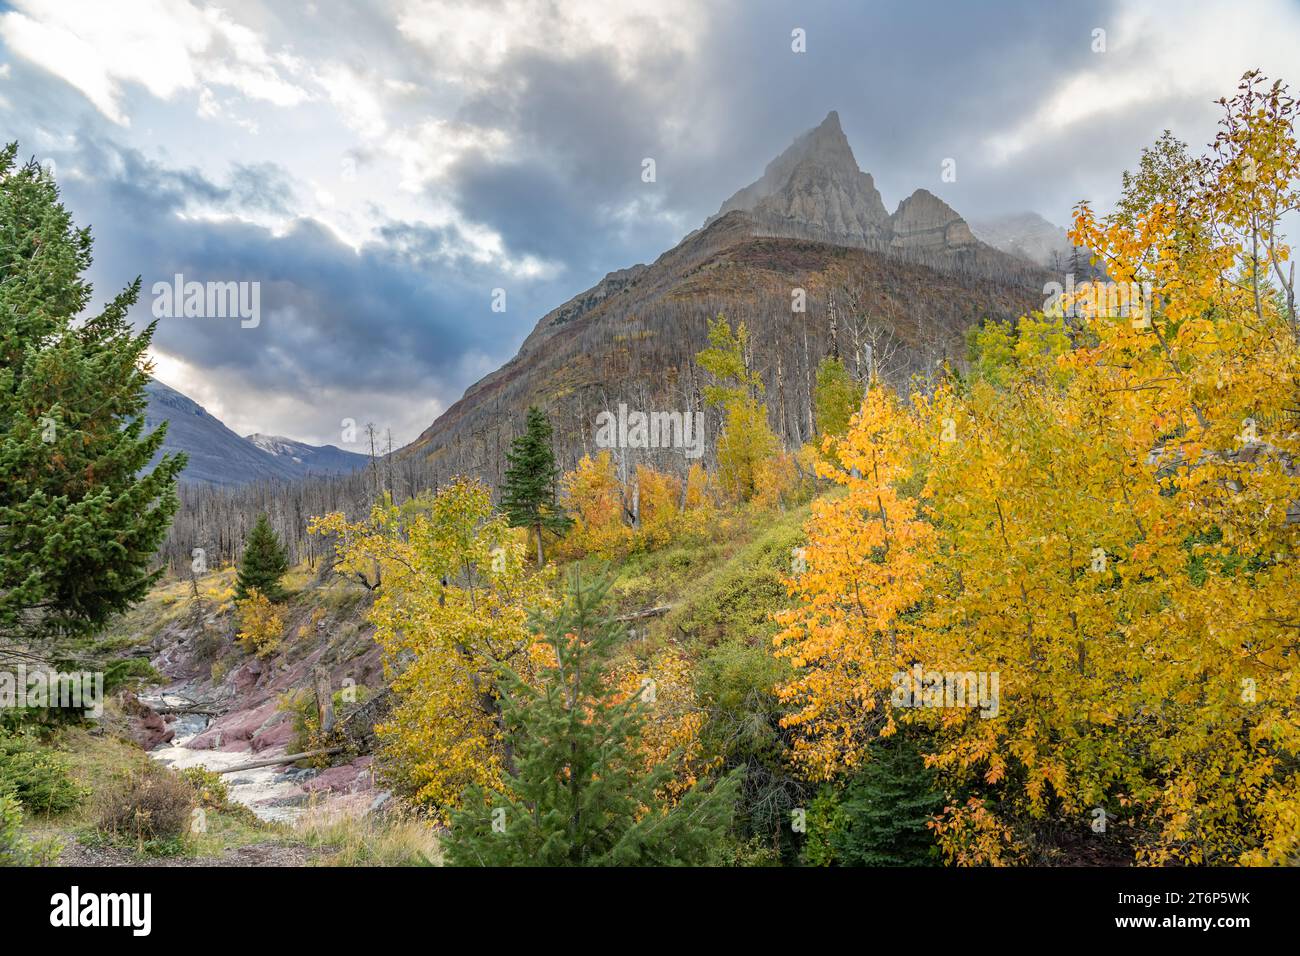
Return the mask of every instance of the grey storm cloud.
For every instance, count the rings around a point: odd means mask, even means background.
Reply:
[[[160,318],[154,342],[166,352],[205,369],[236,369],[253,388],[307,392],[319,385],[379,389],[419,389],[432,378],[444,388],[464,387],[458,379],[461,355],[470,350],[492,350],[501,337],[500,316],[489,312],[490,290],[501,281],[491,272],[477,272],[458,252],[453,233],[394,223],[380,231],[380,239],[355,251],[310,218],[297,219],[283,236],[240,220],[181,219],[175,214],[196,203],[249,203],[271,209],[285,208],[290,194],[286,174],[269,163],[237,167],[230,185],[213,183],[196,171],[167,169],[131,150],[107,147],[83,135],[86,145],[76,163],[105,172],[91,181],[71,180],[63,193],[80,220],[93,223],[97,238],[94,277],[106,295],[141,274],[144,288],[135,313],[142,323],[152,319],[150,290],[155,282],[171,283],[177,273],[188,281],[259,282],[262,317],[259,327],[245,329],[232,319]]]
[[[930,188],[967,217],[1035,210],[1061,223],[1077,199],[1112,197],[1121,170],[1168,125],[1196,146],[1212,131],[1206,105],[1171,92],[1165,99],[1109,109],[998,163],[987,156],[988,136],[1034,114],[1063,78],[1097,66],[1090,32],[1121,17],[1118,1],[1063,5],[1020,0],[991,4],[902,2],[792,4],[773,0],[713,5],[688,45],[644,43],[633,65],[613,44],[518,44],[464,83],[445,52],[417,41],[379,4],[260,9],[253,21],[273,44],[287,41],[306,68],[295,77],[306,84],[316,66],[343,65],[375,96],[388,130],[409,130],[430,119],[502,135],[459,150],[423,183],[422,199],[451,212],[434,225],[369,207],[381,223],[357,249],[305,214],[315,189],[300,173],[303,157],[253,150],[219,172],[195,168],[205,128],[192,109],[152,98],[137,84],[124,87],[134,109],[130,131],[106,121],[70,86],[29,62],[15,60],[0,88],[5,137],[22,139],[25,153],[48,150],[77,175],[59,178],[73,213],[98,239],[93,277],[106,297],[140,273],[146,286],[136,317],[149,321],[149,286],[179,273],[199,281],[260,281],[263,319],[257,330],[207,320],[163,319],[155,337],[159,348],[226,383],[236,376],[253,396],[352,388],[451,404],[487,368],[507,360],[540,316],[611,271],[653,259],[711,214],[797,136],[836,109],[861,166],[872,174],[890,208],[918,187]],[[383,135],[347,135],[319,89],[305,105],[285,108],[257,105],[258,143],[280,143],[280,124],[295,130],[308,154],[318,134],[338,159],[351,156],[361,180],[394,156]],[[506,315],[489,310],[493,288],[510,293]],[[501,248],[486,257],[477,231],[486,226]],[[805,29],[808,53],[791,52],[790,32]],[[940,183],[941,162],[956,159],[957,182]],[[642,182],[641,162],[655,159],[657,182]],[[283,223],[276,231],[251,222],[260,212]],[[510,270],[531,257],[543,267]],[[198,208],[231,216],[184,215]]]
[[[472,122],[503,125],[526,146],[527,159],[465,155],[452,172],[455,194],[465,213],[498,229],[511,250],[546,253],[580,265],[594,252],[604,252],[603,270],[631,265],[608,256],[619,250],[651,258],[680,235],[653,221],[629,242],[608,243],[617,226],[609,210],[647,198],[639,176],[642,157],[656,159],[658,202],[688,230],[700,224],[733,191],[759,176],[766,162],[835,108],[864,168],[873,174],[891,206],[920,186],[934,189],[944,157],[977,167],[976,147],[986,134],[1032,106],[1062,73],[1089,62],[1091,29],[1111,15],[1107,2],[1069,7],[1023,1],[997,5],[900,3],[792,5],[772,2],[747,3],[735,16],[719,17],[691,63],[666,55],[632,80],[618,75],[612,51],[575,57],[529,49],[502,62],[491,85],[464,107],[462,116]],[[1023,171],[943,186],[958,210],[1015,212],[1025,208]],[[1043,194],[1055,208],[1068,208],[1068,185],[1060,168],[1032,170],[1036,179],[1053,179]],[[794,25],[806,30],[809,54],[792,54],[789,35]]]

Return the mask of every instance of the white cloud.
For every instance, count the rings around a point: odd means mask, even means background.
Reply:
[[[433,119],[399,131],[388,137],[385,143],[388,152],[399,164],[401,170],[400,187],[409,192],[420,192],[429,181],[439,179],[456,160],[467,153],[480,150],[490,154],[499,154],[509,146],[510,140],[505,132],[442,119]]]
[[[612,53],[620,70],[630,78],[645,60],[668,53],[693,51],[706,32],[707,6],[686,0],[568,0],[560,5],[550,0],[501,0],[497,3],[464,4],[461,0],[406,0],[398,6],[397,23],[402,33],[428,50],[439,67],[439,74],[474,87],[513,54],[527,50],[576,57],[597,49]]]
[[[315,81],[324,89],[331,103],[335,105],[347,124],[364,138],[377,138],[383,136],[388,129],[382,96],[372,83],[372,77],[350,66],[340,63],[328,63],[314,73]]]
[[[89,0],[15,0],[15,10],[0,16],[0,36],[13,53],[57,75],[84,94],[101,113],[120,126],[131,122],[122,104],[124,84],[137,83],[159,98],[166,100],[204,84],[232,87],[248,97],[284,107],[300,103],[309,96],[306,91],[283,75],[298,68],[293,58],[270,55],[255,32],[231,20],[220,8],[201,9],[183,0],[123,0],[112,4]]]
[[[1093,53],[1094,65],[1066,76],[1046,94],[1033,114],[989,135],[983,143],[992,163],[1003,164],[1046,143],[1066,137],[1092,120],[1140,107],[1181,99],[1208,103],[1234,90],[1242,73],[1257,66],[1273,77],[1290,78],[1300,34],[1300,9],[1285,0],[1267,0],[1251,9],[1249,16],[1226,12],[1221,4],[1185,2],[1174,8],[1129,0],[1113,23],[1098,24],[1107,31],[1105,52]],[[1090,30],[1072,41],[1090,46],[1093,37]]]

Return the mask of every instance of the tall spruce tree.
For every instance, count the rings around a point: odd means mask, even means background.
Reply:
[[[260,514],[248,536],[237,574],[236,585],[236,597],[241,600],[247,598],[252,589],[256,589],[272,601],[281,601],[286,596],[280,582],[288,566],[285,550],[265,514]]]
[[[542,668],[534,687],[508,671],[503,682],[502,712],[515,768],[503,791],[489,795],[474,786],[468,789],[444,845],[452,865],[509,866],[687,865],[705,862],[730,827],[740,779],[737,772],[711,785],[698,783],[671,805],[659,793],[672,771],[665,763],[647,772],[637,748],[647,706],[638,695],[621,699],[606,677],[611,655],[625,632],[601,610],[609,583],[584,581],[575,570],[563,605],[550,620],[534,620],[554,656],[555,666]]]
[[[552,427],[541,410],[534,405],[528,409],[524,433],[514,439],[511,450],[507,454],[507,467],[501,493],[501,506],[512,526],[529,528],[535,533],[539,567],[545,563],[543,532],[563,533],[570,521],[557,502],[557,489],[559,474],[552,447]]]
[[[49,648],[57,639],[90,635],[112,615],[142,598],[162,571],[148,568],[177,508],[176,479],[186,463],[183,455],[166,454],[148,468],[163,441],[166,426],[144,433],[149,363],[144,359],[155,325],[136,333],[126,315],[141,291],[139,277],[95,314],[82,317],[91,303],[92,287],[83,277],[93,258],[90,229],[74,227],[53,178],[34,161],[18,164],[16,142],[0,149],[0,470],[0,641]]]

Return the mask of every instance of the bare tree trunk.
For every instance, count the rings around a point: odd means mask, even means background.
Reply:
[[[776,378],[777,406],[779,413],[780,438],[783,446],[788,446],[787,433],[787,421],[783,367],[779,349],[776,356]]]
[[[835,358],[839,358],[838,339],[838,328],[837,315],[835,305],[834,293],[833,288],[829,293],[828,309],[830,344],[830,355]]]
[[[315,671],[315,689],[320,731],[322,736],[326,736],[333,731],[335,723],[335,715],[333,706],[331,680],[328,670],[322,666],[316,666]]]
[[[815,428],[812,404],[812,376],[808,340],[807,317],[805,313],[803,332],[803,352],[805,379],[805,406],[807,431],[805,441],[812,441],[815,433]]]

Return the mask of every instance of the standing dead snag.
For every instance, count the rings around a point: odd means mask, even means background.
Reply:
[[[315,689],[320,731],[322,738],[331,733],[334,727],[335,719],[332,697],[331,680],[328,670],[319,664],[315,669]]]

